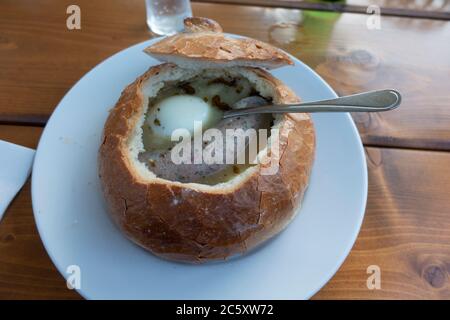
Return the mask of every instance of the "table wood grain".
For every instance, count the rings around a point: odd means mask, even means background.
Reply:
[[[315,69],[340,95],[384,87],[398,88],[404,95],[404,104],[396,111],[376,115],[363,114],[353,115],[366,148],[369,176],[369,195],[366,213],[360,234],[349,256],[331,281],[312,298],[317,299],[450,299],[450,173],[448,169],[450,164],[450,58],[450,22],[446,20],[385,17],[381,21],[381,30],[368,30],[366,26],[367,16],[361,14],[309,11],[263,7],[193,3],[194,14],[210,17],[220,22],[226,31],[257,38],[283,48]],[[142,0],[76,1],[82,10],[82,31],[69,31],[65,28],[66,8],[72,1],[41,0],[37,6],[33,0],[2,0],[0,7],[0,139],[35,148],[47,119],[59,101],[77,80],[102,60],[124,48],[152,37],[145,24],[145,12]],[[0,299],[81,299],[75,291],[67,289],[63,278],[56,270],[44,249],[35,226],[31,205],[30,184],[29,180],[10,206],[0,224]],[[381,268],[381,290],[367,290],[367,269],[372,264]],[[347,4],[364,5],[366,0],[349,0]],[[377,0],[385,6],[390,6],[389,1]]]
[[[450,150],[450,116],[448,84],[450,80],[450,42],[442,39],[450,39],[450,21],[385,17],[381,21],[381,30],[368,30],[366,26],[367,16],[358,14],[308,11],[229,5],[193,3],[194,14],[210,17],[219,21],[226,31],[261,39],[283,48],[315,69],[341,95],[367,90],[391,87],[401,90],[405,101],[400,109],[387,113],[354,115],[364,143],[375,146],[388,146],[428,149]],[[144,22],[145,14],[142,1],[108,1],[108,6],[102,1],[78,1],[82,11],[82,30],[70,31],[65,28],[65,10],[70,1],[43,0],[30,11],[30,1],[18,0],[0,2],[0,88],[0,123],[32,124],[43,125],[60,100],[76,81],[97,64],[115,52],[151,37]]]
[[[334,277],[314,298],[323,299],[450,299],[450,203],[449,199],[450,181],[450,152],[440,152],[367,147],[366,152],[368,167],[369,187],[367,208],[363,224],[357,240],[348,258]],[[372,265],[380,266],[381,274],[381,290],[368,290],[366,283],[368,277],[367,268]]]

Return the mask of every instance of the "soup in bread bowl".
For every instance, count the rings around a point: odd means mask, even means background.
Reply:
[[[214,21],[203,18],[189,18],[185,20],[186,31],[166,38],[145,49],[146,53],[159,60],[161,64],[152,67],[126,88],[107,119],[99,152],[99,174],[103,191],[111,217],[128,238],[157,256],[173,260],[198,263],[213,260],[220,260],[247,252],[282,231],[295,216],[308,184],[315,148],[315,133],[310,114],[259,114],[223,119],[221,114],[224,110],[241,107],[242,101],[252,99],[261,104],[273,102],[279,104],[299,102],[298,98],[293,91],[266,70],[292,64],[290,58],[282,51],[268,44],[249,38],[233,38],[223,34],[220,26]],[[265,140],[256,135],[255,142],[259,147],[255,156],[248,155],[243,162],[224,161],[217,163],[195,162],[196,153],[214,149],[213,154],[225,157],[229,145],[223,142],[220,147],[203,136],[200,148],[196,148],[195,136],[198,129],[194,123],[202,123],[202,130],[214,129],[216,134],[225,133],[231,130],[245,132],[249,129],[269,132]],[[192,151],[186,162],[174,162],[174,150],[181,150],[180,141],[172,139],[177,129],[183,129],[188,147],[183,150]],[[245,142],[243,153],[247,152],[252,141]],[[235,160],[240,157],[237,150],[230,159]],[[277,170],[268,170],[275,162]],[[234,148],[235,142],[228,144]]]

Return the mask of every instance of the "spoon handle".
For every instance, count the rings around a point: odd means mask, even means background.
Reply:
[[[378,112],[391,110],[399,106],[401,99],[400,93],[391,89],[372,91],[341,97],[334,99],[324,100],[304,103],[290,104],[274,104],[262,106],[250,107],[225,111],[223,117],[226,118],[249,114],[262,113],[288,113],[333,112]]]

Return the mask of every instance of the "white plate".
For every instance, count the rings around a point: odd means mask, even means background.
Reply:
[[[200,265],[189,265],[165,261],[153,256],[128,240],[122,235],[108,217],[99,185],[97,170],[97,154],[103,126],[109,110],[116,102],[123,88],[156,62],[141,51],[151,43],[152,39],[124,50],[104,61],[84,76],[64,97],[52,115],[42,135],[34,162],[32,181],[33,210],[40,235],[49,255],[60,272],[67,278],[70,265],[79,266],[81,271],[81,296],[92,299],[302,299],[311,297],[333,276],[348,254],[357,236],[364,215],[367,193],[367,171],[363,149],[356,127],[348,114],[315,114],[313,118],[317,133],[317,151],[309,188],[298,216],[285,231],[252,254],[225,262]],[[295,58],[295,67],[284,67],[273,72],[305,100],[332,98],[337,95],[316,73]]]

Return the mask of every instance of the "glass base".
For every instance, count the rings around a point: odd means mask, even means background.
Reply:
[[[172,35],[176,33],[184,30],[184,19],[191,16],[191,13],[184,13],[180,14],[170,15],[157,16],[153,16],[147,19],[147,24],[152,32],[158,35]]]

